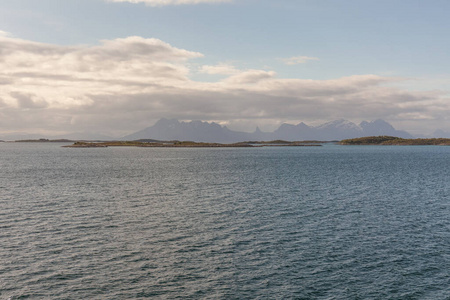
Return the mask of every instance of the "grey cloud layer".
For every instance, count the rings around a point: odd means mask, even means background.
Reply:
[[[170,117],[188,120],[193,119],[212,120],[237,125],[241,124],[254,125],[276,124],[283,121],[327,121],[338,118],[347,118],[353,120],[382,118],[409,126],[427,126],[431,128],[439,122],[448,122],[449,103],[441,94],[434,92],[412,92],[386,86],[398,79],[369,75],[361,75],[329,80],[279,79],[274,71],[254,70],[240,70],[236,67],[222,64],[215,66],[197,66],[195,70],[205,74],[224,74],[226,78],[217,82],[198,82],[190,79],[190,60],[203,57],[202,53],[176,48],[160,40],[137,37],[101,41],[98,46],[58,46],[33,42],[0,35],[0,132],[17,131],[65,132],[91,130],[118,135],[125,134],[151,124],[161,117]]]

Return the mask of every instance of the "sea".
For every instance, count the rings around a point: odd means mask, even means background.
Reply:
[[[92,148],[63,148],[61,143],[0,143],[0,299],[247,299],[450,299],[450,146],[346,146],[327,144],[317,147],[195,148],[148,148],[126,147]]]

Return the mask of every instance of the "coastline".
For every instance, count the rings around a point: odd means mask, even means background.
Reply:
[[[103,142],[84,142],[78,141],[71,145],[66,145],[61,147],[68,148],[95,148],[118,147],[140,147],[163,148],[237,148],[260,147],[283,147],[287,146],[292,147],[320,147],[322,142],[315,141],[295,142],[280,141],[258,142],[243,142],[227,144],[215,143],[194,142],[190,141],[180,141],[158,142],[121,141]]]
[[[406,139],[397,137],[389,136],[368,136],[370,137],[365,137],[350,139],[343,140],[338,143],[341,145],[371,145],[394,146],[450,146],[450,139],[446,138],[428,138]]]

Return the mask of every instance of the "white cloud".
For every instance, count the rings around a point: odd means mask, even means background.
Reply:
[[[275,72],[271,71],[257,70],[248,70],[236,74],[232,76],[231,76],[224,80],[225,82],[233,84],[254,84],[264,80],[270,79],[274,77],[275,76]]]
[[[46,101],[50,103],[71,103],[73,98],[80,98],[80,95],[122,91],[125,86],[129,88],[140,86],[148,89],[160,84],[168,86],[179,81],[187,81],[189,70],[183,62],[189,59],[201,57],[200,53],[176,48],[157,39],[146,39],[139,37],[131,37],[120,39],[102,41],[100,45],[91,47],[87,46],[67,47],[31,42],[7,37],[1,37],[0,60],[0,82],[4,88],[2,92],[28,92],[44,94]],[[5,95],[5,99],[11,98]]]
[[[11,36],[11,34],[7,32],[0,30],[0,37],[6,37]]]
[[[120,2],[139,3],[143,3],[150,6],[157,6],[176,5],[199,4],[208,4],[221,3],[230,2],[233,0],[108,0],[106,1],[113,2]]]
[[[295,57],[285,58],[281,59],[285,64],[289,65],[293,65],[306,63],[309,61],[317,61],[320,59],[316,57],[301,56],[297,56]]]
[[[240,72],[238,69],[231,65],[223,63],[216,65],[205,65],[200,67],[199,70],[200,73],[203,73],[215,75],[232,75],[236,74]]]
[[[61,46],[33,42],[5,36],[0,36],[0,133],[15,130],[32,132],[41,131],[50,132],[95,130],[118,135],[124,135],[151,125],[161,117],[223,121],[232,124],[251,124],[265,126],[270,123],[276,124],[289,120],[312,122],[328,121],[341,118],[353,120],[385,118],[389,121],[411,127],[433,129],[450,125],[450,102],[446,95],[437,92],[404,90],[392,86],[400,79],[371,75],[358,75],[330,80],[285,79],[276,77],[276,72],[261,70],[240,70],[229,64],[206,65],[196,69],[209,74],[219,74],[228,76],[217,82],[205,82],[193,81],[190,76],[191,60],[202,57],[201,53],[177,48],[160,40],[135,37],[101,41],[97,46]]]

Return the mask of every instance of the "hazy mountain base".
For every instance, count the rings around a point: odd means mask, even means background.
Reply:
[[[258,128],[252,133],[229,130],[226,126],[222,126],[218,124],[199,121],[181,122],[175,119],[171,120],[163,118],[152,126],[121,138],[115,138],[93,132],[84,132],[53,136],[48,136],[35,134],[15,133],[0,136],[0,140],[36,140],[44,138],[55,140],[63,139],[74,140],[95,140],[99,141],[152,139],[159,140],[177,140],[216,143],[234,143],[252,140],[257,141],[280,140],[292,141],[307,140],[322,140],[327,141],[338,140],[368,136],[378,136],[383,135],[392,136],[396,136],[404,138],[414,138],[408,132],[396,130],[391,124],[382,120],[377,120],[370,122],[363,121],[359,125],[343,119],[330,122],[317,126],[309,126],[302,122],[296,125],[288,124],[282,124],[279,128],[272,132],[263,132]]]
[[[170,120],[163,118],[154,125],[130,135],[123,137],[122,140],[156,139],[159,140],[187,140],[199,142],[220,143],[231,143],[242,142],[251,140],[256,141],[279,140],[291,141],[314,140],[328,141],[378,135],[385,135],[398,136],[404,138],[413,138],[410,134],[404,131],[397,130],[391,125],[383,120],[378,120],[371,122],[362,122],[358,125],[346,120],[340,120],[329,122],[319,126],[309,126],[304,123],[300,123],[296,125],[288,124],[283,124],[276,130],[272,132],[262,132],[258,128],[252,133],[233,131],[216,123],[211,123],[199,121],[181,122],[175,119]]]

